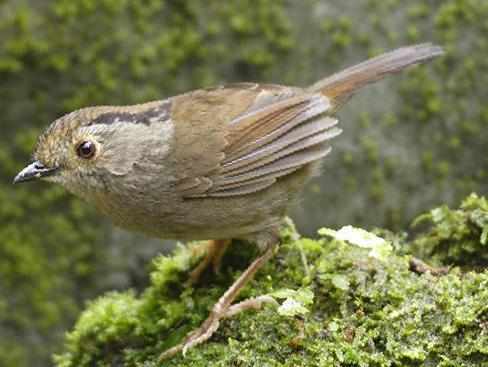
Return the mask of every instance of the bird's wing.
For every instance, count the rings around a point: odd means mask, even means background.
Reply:
[[[245,111],[241,111],[233,117],[224,119],[221,124],[215,123],[219,128],[213,131],[209,139],[220,139],[215,134],[224,139],[219,151],[212,153],[213,147],[206,146],[206,151],[212,154],[207,158],[212,162],[204,174],[195,174],[180,181],[177,189],[183,197],[224,197],[249,194],[266,188],[274,184],[278,178],[290,174],[303,166],[328,154],[331,149],[327,141],[341,133],[336,126],[338,120],[328,115],[330,104],[328,99],[319,93],[307,93],[294,89],[270,89],[262,88],[255,90],[251,103],[246,102],[247,93],[243,94],[239,106],[248,104]]]

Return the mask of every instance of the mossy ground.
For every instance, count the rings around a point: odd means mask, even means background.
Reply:
[[[224,321],[211,339],[189,351],[186,356],[158,362],[158,354],[180,340],[189,330],[198,326],[207,315],[209,308],[256,255],[256,248],[240,242],[233,243],[223,260],[222,273],[217,276],[207,273],[195,288],[183,288],[182,283],[198,259],[189,248],[180,247],[174,256],[155,258],[150,285],[142,294],[113,292],[90,303],[67,338],[65,351],[55,358],[58,367],[83,366],[374,366],[488,366],[488,271],[476,265],[477,271],[452,267],[445,275],[437,276],[411,268],[412,255],[401,253],[415,248],[416,241],[427,236],[435,246],[437,237],[449,223],[471,239],[470,248],[477,241],[478,255],[487,254],[482,235],[488,228],[481,221],[465,227],[466,222],[455,221],[460,216],[484,216],[486,207],[486,199],[471,195],[458,210],[443,209],[447,219],[440,223],[434,219],[432,226],[409,241],[405,236],[389,236],[396,248],[383,262],[369,255],[368,250],[335,239],[321,238],[317,240],[298,238],[297,233],[285,231],[283,243],[279,251],[242,293],[239,299],[266,294],[274,295],[280,302],[295,305],[286,310],[268,306],[259,311],[249,311]],[[461,246],[463,239],[452,237]]]

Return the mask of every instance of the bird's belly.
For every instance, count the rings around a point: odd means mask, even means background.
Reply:
[[[283,178],[267,189],[247,195],[219,198],[213,198],[209,197],[186,199],[169,195],[163,195],[148,191],[142,192],[138,195],[134,192],[129,196],[121,196],[116,193],[107,200],[97,200],[94,204],[117,225],[131,231],[154,237],[170,239],[191,240],[200,240],[214,238],[244,238],[251,234],[275,226],[297,200],[306,182],[311,175],[312,170],[304,169],[293,176]]]
[[[277,223],[281,215],[276,213],[283,213],[283,205],[269,207],[264,210],[260,203],[252,203],[235,200],[207,198],[203,199],[193,199],[180,203],[177,208],[161,207],[151,211],[142,210],[138,207],[132,207],[126,202],[122,205],[104,205],[98,208],[117,225],[130,231],[153,237],[168,239],[189,240],[199,240],[215,238],[239,238],[244,237],[248,234],[268,228]],[[236,205],[228,205],[233,202]],[[249,216],[249,212],[254,213]]]

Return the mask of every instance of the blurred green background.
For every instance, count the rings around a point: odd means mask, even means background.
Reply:
[[[485,195],[488,170],[488,1],[484,0],[373,0],[341,1],[307,0],[192,0],[1,0],[0,5],[0,315],[0,367],[48,366],[50,353],[60,350],[63,332],[71,326],[84,301],[109,289],[140,288],[145,282],[150,257],[165,248],[159,241],[137,237],[111,226],[99,213],[55,187],[42,184],[11,185],[12,178],[27,162],[40,132],[57,117],[80,107],[99,104],[129,104],[167,97],[191,89],[228,82],[259,81],[304,86],[337,70],[401,45],[432,41],[447,47],[445,58],[363,90],[339,114],[344,134],[335,141],[333,153],[326,159],[324,173],[310,185],[294,217],[302,233],[313,234],[316,227],[350,224],[367,227],[380,226],[395,230],[405,228],[415,216],[433,205],[453,204],[473,190]]]

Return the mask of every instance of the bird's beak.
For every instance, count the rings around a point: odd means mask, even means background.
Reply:
[[[47,167],[39,161],[35,161],[19,172],[15,177],[13,181],[14,184],[19,183],[25,182],[37,179],[55,174],[58,170],[60,168],[56,166],[54,167]]]

